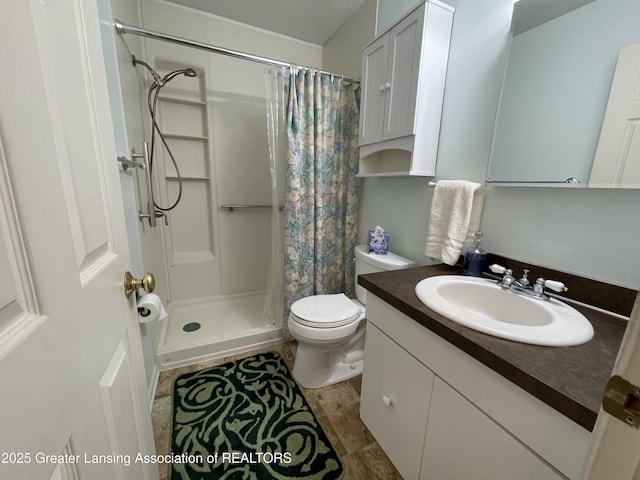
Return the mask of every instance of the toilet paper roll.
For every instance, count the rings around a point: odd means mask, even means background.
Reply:
[[[157,320],[164,320],[168,315],[159,297],[154,294],[145,294],[138,299],[137,304],[138,314],[140,323],[148,323]]]

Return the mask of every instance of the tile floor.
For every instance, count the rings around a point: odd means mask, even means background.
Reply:
[[[359,417],[359,404],[361,376],[350,380],[319,389],[303,389],[305,396],[343,462],[345,470],[342,480],[403,480],[399,474]],[[170,441],[171,395],[174,380],[181,374],[206,368],[269,350],[280,352],[291,370],[294,361],[296,348],[295,341],[220,359],[166,371],[161,373],[152,412],[156,448],[159,455],[168,453]],[[160,480],[166,480],[167,474],[165,466],[160,466]]]

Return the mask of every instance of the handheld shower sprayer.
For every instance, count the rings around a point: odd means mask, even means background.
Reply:
[[[141,65],[146,68],[149,72],[153,79],[155,84],[159,87],[163,87],[170,81],[177,76],[181,74],[190,77],[196,77],[197,75],[193,68],[187,68],[175,70],[168,73],[163,77],[147,63],[143,61],[136,58],[135,55],[132,55],[132,62],[134,66]]]
[[[190,68],[184,68],[186,69],[181,69],[170,72],[163,77],[162,78],[163,86],[174,78],[179,75],[184,75],[187,77],[196,77],[197,75],[194,69]]]
[[[177,175],[179,188],[176,200],[168,207],[162,207],[154,201],[154,205],[157,210],[164,212],[171,210],[177,206],[182,196],[183,186],[182,178],[179,167],[167,142],[159,126],[156,121],[156,111],[160,90],[176,77],[180,75],[193,78],[197,76],[196,71],[192,68],[179,69],[172,71],[161,77],[159,73],[148,64],[132,55],[132,62],[134,66],[141,65],[147,69],[154,81],[149,88],[147,98],[149,111],[151,118],[151,136],[150,149],[149,170],[152,171],[154,158],[155,137],[156,131],[164,146],[167,153],[171,159]]]
[[[188,77],[196,77],[197,75],[194,69],[192,68],[184,68],[186,69],[177,70],[166,75],[166,77],[167,81],[177,75],[182,74]]]

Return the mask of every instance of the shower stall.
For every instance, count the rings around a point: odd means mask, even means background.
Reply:
[[[282,341],[282,304],[280,263],[282,247],[281,222],[282,188],[278,181],[283,166],[274,148],[269,148],[267,124],[268,118],[265,75],[270,66],[215,54],[205,48],[188,48],[175,42],[145,41],[130,66],[137,78],[143,137],[148,143],[155,133],[148,105],[152,105],[157,129],[154,142],[146,148],[153,152],[152,169],[136,169],[144,266],[155,274],[159,285],[158,292],[169,313],[168,319],[151,327],[157,365],[163,369],[218,357]],[[140,34],[144,29],[119,24],[118,33],[123,37],[128,27]],[[146,173],[151,174],[151,188],[147,188]],[[127,44],[134,44],[133,35],[125,39]],[[152,189],[156,207],[148,198]]]
[[[193,79],[181,78],[164,88],[159,98],[158,122],[181,170],[180,180],[175,172],[166,149],[157,149],[158,157],[156,181],[162,204],[169,204],[176,198],[182,181],[182,199],[174,209],[166,213],[166,222],[157,222],[161,230],[167,282],[168,319],[162,326],[156,349],[157,361],[164,366],[225,354],[251,346],[261,345],[279,339],[282,319],[274,312],[266,312],[264,308],[273,242],[281,241],[274,237],[273,219],[278,215],[278,203],[274,204],[267,138],[265,97],[257,94],[250,95],[213,87],[211,74],[205,63],[195,67],[199,75]],[[154,66],[162,72],[183,67],[160,53],[153,55]],[[263,82],[263,67],[253,68],[256,73],[249,76]]]

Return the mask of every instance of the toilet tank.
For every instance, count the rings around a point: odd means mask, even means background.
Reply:
[[[373,273],[401,269],[411,267],[416,265],[414,262],[391,252],[385,255],[369,254],[367,245],[358,245],[355,249],[355,287],[357,299],[364,305],[366,304],[366,289],[357,284],[357,277],[361,274]]]

